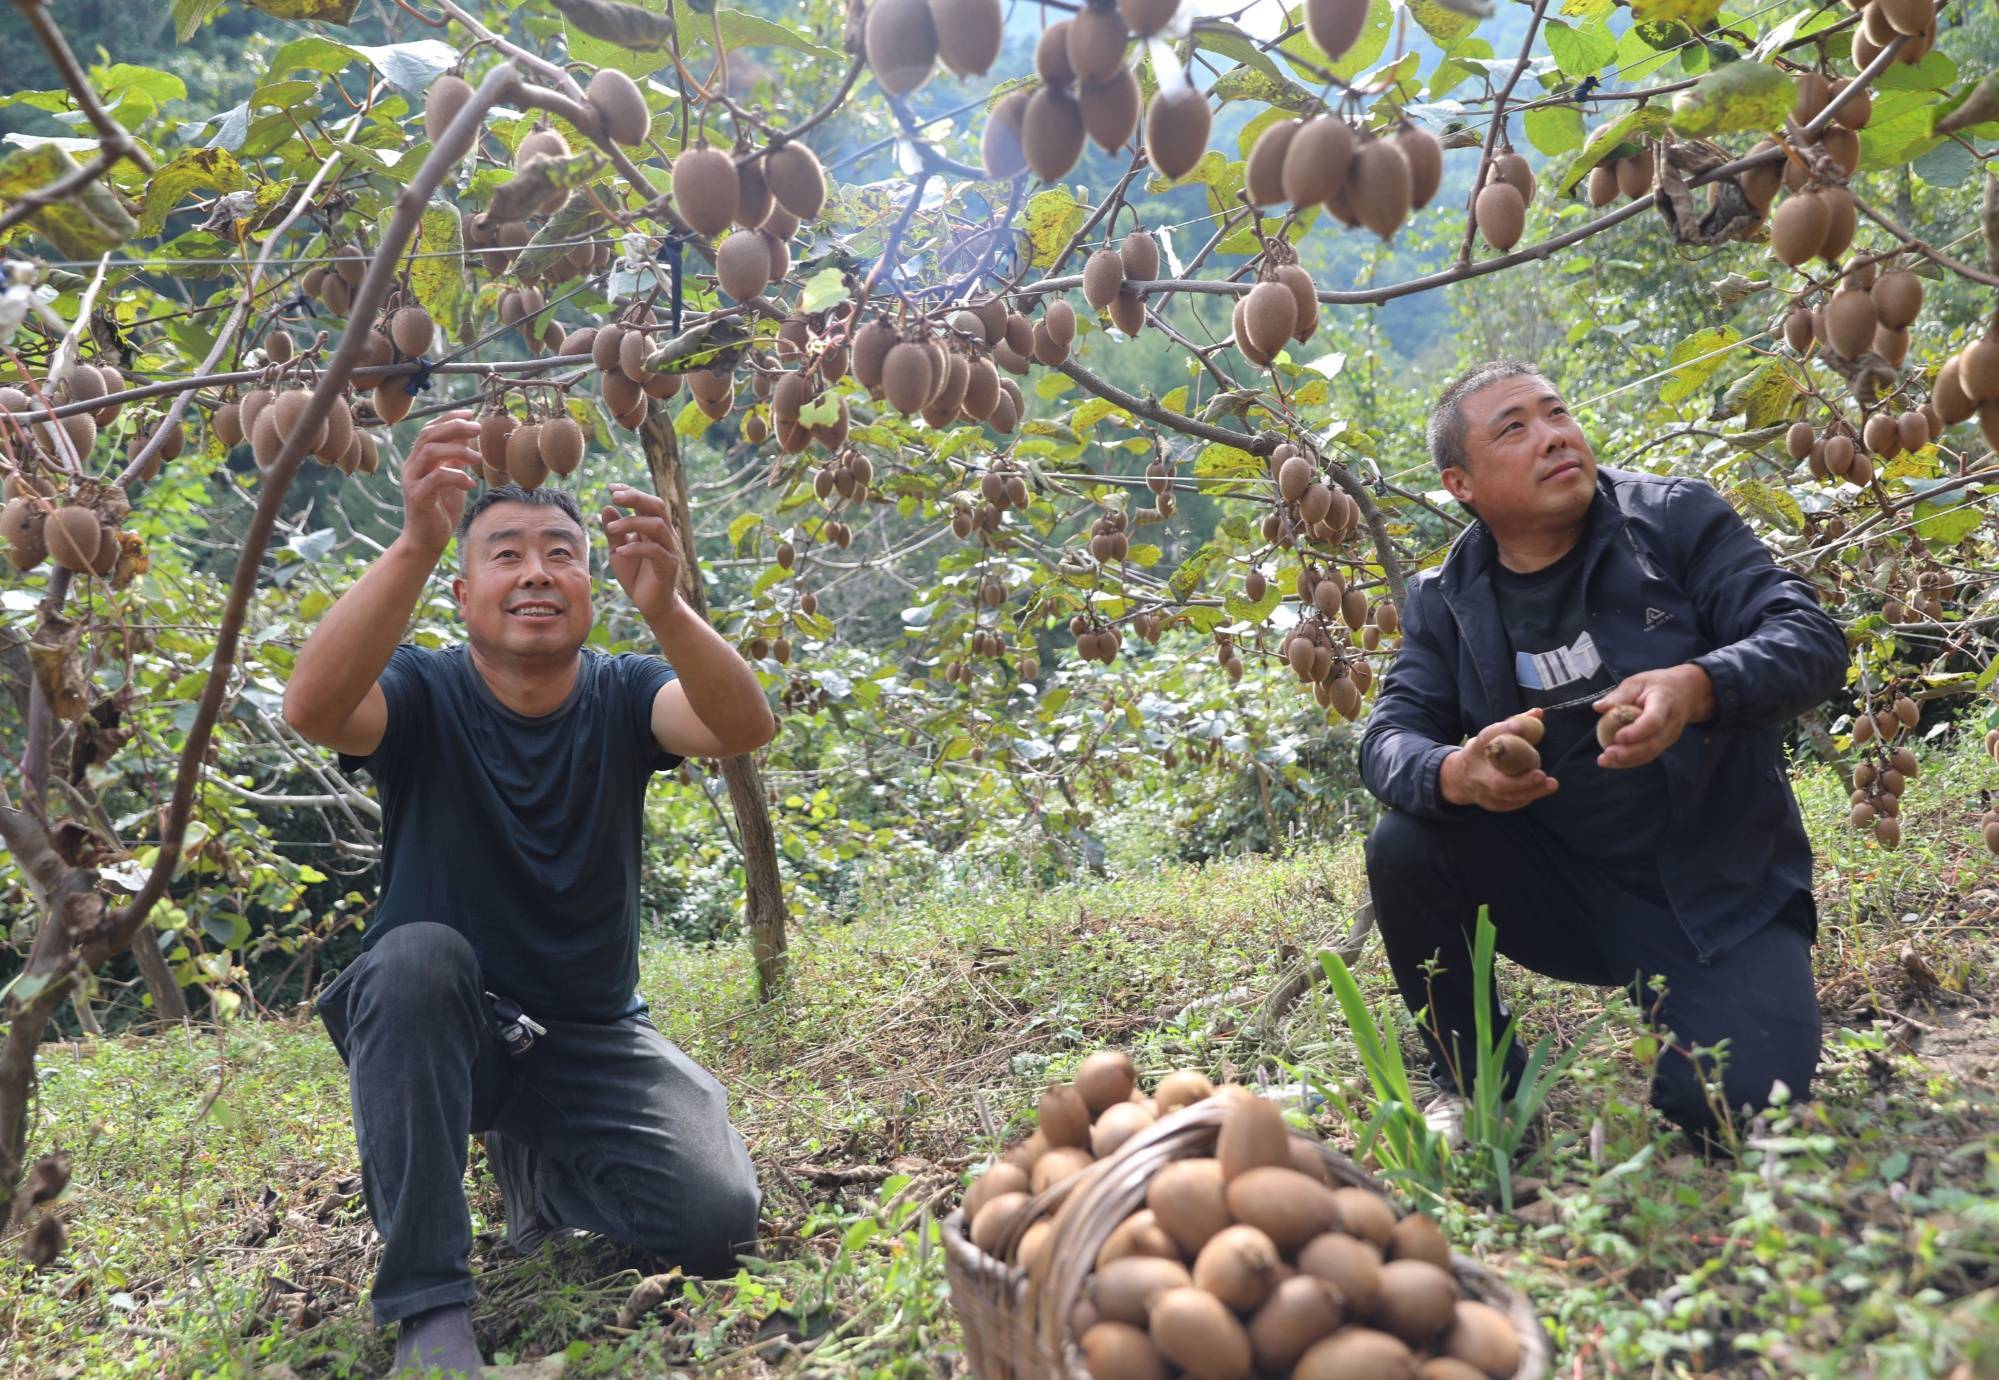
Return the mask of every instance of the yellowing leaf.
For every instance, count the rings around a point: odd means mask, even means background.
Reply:
[[[1088,212],[1065,187],[1053,187],[1038,193],[1030,199],[1025,211],[1025,227],[1029,241],[1031,266],[1045,269],[1052,265],[1084,222]]]
[[[1640,23],[1675,21],[1695,26],[1704,25],[1712,21],[1721,8],[1721,0],[1633,0],[1632,9],[1634,19]]]
[[[1675,132],[1700,138],[1723,134],[1779,128],[1796,101],[1796,88],[1790,77],[1770,65],[1737,60],[1723,65],[1701,77],[1694,87],[1676,96],[1669,124]]]
[[[219,148],[205,148],[182,153],[156,172],[149,181],[138,232],[145,237],[159,234],[168,216],[188,193],[196,188],[205,188],[220,193],[238,191],[249,183],[244,171],[231,154]]]
[[[1683,401],[1699,390],[1720,367],[1728,349],[1740,339],[1740,333],[1730,327],[1706,328],[1678,343],[1671,352],[1669,361],[1674,367],[1661,382],[1660,396],[1663,403],[1674,404]]]

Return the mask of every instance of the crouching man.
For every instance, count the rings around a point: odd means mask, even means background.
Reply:
[[[377,1323],[400,1323],[396,1372],[477,1376],[482,1361],[471,1331],[470,1221],[463,1186],[470,1133],[481,1132],[501,1187],[510,1244],[526,1252],[562,1228],[599,1232],[699,1273],[726,1271],[754,1243],[761,1196],[719,1084],[660,1035],[636,994],[641,830],[648,777],[690,756],[727,757],[767,743],[777,726],[753,671],[676,593],[681,556],[660,499],[619,485],[600,517],[610,570],[652,630],[664,658],[584,650],[594,622],[590,540],[574,497],[555,489],[491,488],[468,502],[479,468],[476,424],[459,414],[426,425],[403,468],[403,533],[323,617],[298,656],[284,699],[287,722],[375,779],[385,824],[380,899],[362,954],[319,997],[317,1007],[347,1067],[367,1205],[385,1246],[371,1298]],[[435,650],[397,644],[454,532],[461,566],[452,586],[466,630],[464,644]]]
[[[1502,362],[1479,366],[1449,385],[1431,413],[1427,443],[1445,487],[1475,517],[1438,568],[1410,584],[1402,642],[1360,746],[1363,780],[1389,808],[1367,842],[1367,874],[1391,967],[1409,1009],[1420,1012],[1437,1088],[1431,1124],[1449,1129],[1474,1064],[1470,945],[1480,905],[1489,906],[1500,954],[1562,981],[1633,988],[1663,1040],[1651,1103],[1708,1152],[1724,1116],[1766,1106],[1778,1080],[1802,1100],[1817,1066],[1822,1033],[1809,953],[1817,929],[1809,845],[1788,782],[1780,728],[1843,685],[1848,648],[1806,579],[1781,569],[1722,498],[1700,481],[1602,469],[1554,386],[1529,365]],[[1487,745],[1522,713],[1541,720],[1540,768],[1510,777],[1488,758]],[[1604,748],[1597,733],[1604,715],[1628,719]],[[1524,1063],[1519,1035],[1506,1071],[1509,1095]],[[1694,1050],[1725,1049],[1713,1098],[1714,1061]]]

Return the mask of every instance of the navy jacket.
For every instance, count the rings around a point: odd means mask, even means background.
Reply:
[[[1717,713],[1707,724],[1691,725],[1663,756],[1670,812],[1660,855],[1662,879],[1676,915],[1704,964],[1759,929],[1802,893],[1809,907],[1812,855],[1785,771],[1781,726],[1843,686],[1849,655],[1842,631],[1819,605],[1809,580],[1778,567],[1755,535],[1713,488],[1701,481],[1598,468],[1597,491],[1586,519],[1583,588],[1588,629],[1607,667],[1618,677],[1694,661],[1712,680]],[[1402,616],[1404,642],[1368,720],[1359,754],[1364,783],[1386,804],[1415,816],[1447,820],[1477,808],[1450,805],[1439,793],[1440,764],[1466,737],[1523,709],[1492,576],[1498,550],[1488,528],[1478,521],[1459,535],[1441,566],[1413,580]]]

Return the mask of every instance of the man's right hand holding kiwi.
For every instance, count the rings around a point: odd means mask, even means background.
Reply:
[[[1648,1017],[1667,1035],[1654,1077],[1652,1103],[1706,1150],[1725,1143],[1736,1113],[1768,1104],[1776,1083],[1805,1098],[1817,1064],[1821,1029],[1809,953],[1816,929],[1810,848],[1788,782],[1781,733],[1790,719],[1843,686],[1848,652],[1840,629],[1818,605],[1809,579],[1781,568],[1727,503],[1702,481],[1598,468],[1586,438],[1556,389],[1532,366],[1496,361],[1455,380],[1432,411],[1427,439],[1443,485],[1473,517],[1440,566],[1412,578],[1400,618],[1404,639],[1368,719],[1360,751],[1363,779],[1388,808],[1368,841],[1368,873],[1376,915],[1403,998],[1421,1020],[1439,1088],[1453,1094],[1474,1066],[1471,947],[1482,907],[1491,917],[1500,953],[1549,977],[1601,986],[1631,985]],[[1518,1080],[1531,1039],[1518,1038],[1507,1057],[1506,1081]],[[1728,1108],[1718,1114],[1705,1087],[1719,1080]],[[1688,1053],[1726,1048],[1722,1068]]]

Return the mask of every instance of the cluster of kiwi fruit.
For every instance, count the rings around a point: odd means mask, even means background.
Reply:
[[[1884,620],[1892,624],[1920,622],[1924,619],[1941,620],[1946,610],[1946,600],[1956,592],[1955,580],[1943,570],[1931,569],[1919,573],[1915,587],[1898,595],[1890,592],[1882,601],[1882,614]]]
[[[1125,62],[1126,47],[1135,30],[1144,36],[1171,19],[1178,0],[1129,0],[1114,7],[1103,0],[1094,0],[1068,18],[1046,25],[1037,43],[1034,62],[1038,84],[1010,92],[990,110],[981,140],[982,160],[989,176],[1010,179],[1029,169],[1048,182],[1063,177],[1076,165],[1088,139],[1109,153],[1123,146],[1138,129],[1142,93],[1137,78]],[[1182,86],[1168,97],[1156,91],[1147,113],[1147,143],[1154,166],[1175,179],[1193,167],[1205,150],[1210,118],[1205,97]]]
[[[1919,775],[1919,764],[1913,751],[1905,745],[1890,746],[1891,738],[1920,720],[1916,701],[1899,695],[1888,708],[1874,715],[1856,715],[1854,742],[1869,749],[1864,759],[1854,767],[1849,822],[1855,829],[1870,830],[1884,847],[1898,846],[1901,835],[1899,820],[1900,800],[1908,783]],[[1859,726],[1863,720],[1873,725],[1873,733],[1863,739]],[[1880,722],[1883,715],[1888,719],[1885,731]]]
[[[1426,130],[1406,123],[1384,132],[1358,131],[1339,115],[1327,113],[1307,119],[1283,119],[1263,130],[1245,163],[1245,196],[1258,207],[1288,203],[1298,211],[1320,204],[1343,226],[1366,226],[1384,240],[1390,239],[1410,212],[1429,204],[1442,179],[1442,144]]]
[[[627,430],[637,430],[644,422],[651,400],[675,397],[683,384],[683,375],[670,369],[653,370],[648,365],[653,343],[652,335],[658,324],[650,308],[642,300],[623,306],[606,323],[569,330],[555,349],[562,356],[588,355],[599,372],[599,388],[607,411],[615,424]],[[685,376],[703,413],[712,417],[726,416],[733,397],[733,378],[724,373],[719,387],[705,379],[697,389],[694,374]],[[717,410],[716,396],[724,399]]]
[[[925,83],[940,59],[951,73],[960,76],[984,75],[999,55],[1004,35],[1001,0],[878,0],[869,6],[863,37],[865,57],[879,87],[892,96],[906,95]]]
[[[10,564],[20,571],[32,570],[46,559],[62,569],[111,579],[120,588],[145,568],[143,545],[136,536],[120,531],[117,525],[131,510],[122,488],[84,481],[67,497],[60,496],[53,482],[17,471],[9,474],[0,488],[5,504],[0,509],[0,535],[5,537]]]
[[[1494,154],[1486,166],[1484,180],[1473,202],[1474,219],[1479,234],[1493,250],[1503,253],[1511,249],[1524,233],[1526,213],[1537,193],[1536,180],[1524,157],[1508,148]]]
[[[1982,840],[1989,851],[1999,855],[1999,808],[1992,805],[1988,794],[1986,798],[1987,804],[1980,816],[1979,823]],[[1993,735],[1988,734],[1989,741]]]
[[[1310,341],[1319,323],[1315,283],[1296,262],[1274,262],[1266,255],[1257,283],[1236,302],[1231,319],[1236,346],[1251,363],[1266,367],[1290,341]]]
[[[967,638],[967,656],[973,659],[1002,660],[1007,652],[1006,638],[999,631],[976,626]],[[949,662],[945,668],[945,679],[952,683],[970,684],[975,677],[975,669],[967,660],[962,659]],[[1030,656],[1022,658],[1019,669],[1020,679],[1031,680],[1038,672],[1038,662]]]
[[[303,293],[317,301],[334,315],[344,317],[350,308],[353,294],[359,289],[365,277],[369,255],[359,242],[349,241],[333,247],[329,251],[332,262],[312,266],[305,274],[300,285]]]
[[[1127,532],[1129,519],[1121,510],[1103,514],[1093,523],[1087,543],[1092,558],[1100,565],[1109,565],[1122,562],[1128,557],[1129,543]]]
[[[1366,660],[1352,655],[1348,630],[1335,618],[1317,609],[1315,600],[1307,597],[1305,606],[1315,610],[1289,627],[1279,645],[1279,653],[1288,663],[1300,682],[1310,685],[1320,706],[1332,709],[1351,722],[1358,717],[1372,675]],[[1311,586],[1315,589],[1338,586],[1337,577],[1326,572]],[[1301,594],[1312,569],[1309,565],[1300,575]]]
[[[1418,1212],[1399,1217],[1385,1199],[1365,1187],[1332,1187],[1317,1142],[1292,1132],[1276,1105],[1239,1086],[1216,1087],[1197,1069],[1169,1072],[1147,1097],[1127,1056],[1110,1050],[1088,1056],[1071,1083],[1051,1085],[1040,1098],[1036,1130],[977,1178],[965,1195],[964,1214],[974,1246],[1045,1283],[1056,1264],[1064,1220],[1041,1195],[1095,1169],[1135,1137],[1190,1107],[1224,1098],[1227,1108],[1212,1157],[1168,1160],[1151,1176],[1144,1199],[1099,1246],[1065,1329],[1092,1380],[1249,1380],[1256,1375],[1302,1380],[1473,1380],[1511,1376],[1521,1362],[1521,1341],[1505,1313],[1463,1296],[1452,1270],[1449,1243],[1433,1220]]]
[[[671,182],[675,211],[695,233],[712,237],[732,230],[762,232],[764,248],[770,271],[767,282],[780,280],[789,269],[788,249],[782,261],[774,244],[789,245],[801,224],[819,215],[827,199],[827,184],[823,168],[813,150],[801,141],[788,140],[756,152],[743,148],[736,154],[701,142],[681,152],[672,163]],[[738,249],[741,271],[750,272],[748,251]]]
[[[213,433],[224,446],[232,447],[247,439],[260,472],[273,466],[305,413],[312,392],[281,366],[277,377],[219,405],[209,421]],[[378,444],[345,399],[337,401],[305,443],[306,452],[323,465],[339,469],[343,474],[372,473],[380,466]],[[394,417],[382,417],[387,421],[399,420],[409,409],[410,396],[401,389],[401,378],[384,379],[374,392],[377,415],[388,389],[402,403]]]
[[[1174,468],[1163,458],[1155,458],[1147,467],[1144,477],[1147,487],[1153,497],[1150,504],[1137,510],[1134,519],[1139,524],[1164,520],[1172,515],[1176,507],[1176,500],[1172,489]]]
[[[1025,509],[1032,499],[1025,477],[1019,473],[1010,459],[1001,457],[994,460],[979,480],[980,501],[976,504],[954,503],[950,520],[953,534],[962,540],[968,540],[977,533],[990,542],[1001,532],[1003,513],[1010,509]]]
[[[1232,684],[1239,683],[1244,673],[1240,652],[1233,637],[1218,630],[1214,635],[1216,646],[1215,656],[1217,664],[1227,675]]]
[[[1086,258],[1082,275],[1082,289],[1085,300],[1092,308],[1108,314],[1114,326],[1126,336],[1136,337],[1145,324],[1144,297],[1126,285],[1157,280],[1161,261],[1157,240],[1142,228],[1130,231],[1116,248],[1107,243]],[[1316,297],[1312,305],[1316,320]]]
[[[832,503],[843,500],[853,504],[866,502],[873,476],[872,461],[857,449],[847,448],[830,457],[814,474],[814,495],[824,502]],[[843,549],[851,536],[843,524],[837,524],[835,534],[828,538]]]
[[[1269,458],[1270,473],[1277,487],[1277,504],[1262,520],[1263,539],[1286,549],[1307,540],[1336,548],[1361,523],[1359,505],[1342,490],[1320,479],[1311,455],[1289,441],[1276,445]]]
[[[1999,322],[1995,322],[1976,340],[1941,365],[1931,388],[1931,405],[1945,426],[1955,425],[1975,415],[1988,445],[1999,444],[1999,374]]]
[[[1936,37],[1935,12],[1929,0],[1867,0],[1859,5],[1848,0],[1848,5],[1861,15],[1861,24],[1853,31],[1850,52],[1856,68],[1865,68],[1897,37],[1905,36],[1911,39],[1898,53],[1894,61],[1903,65],[1917,63],[1932,50]]]
[[[91,410],[76,412],[54,419],[44,418],[28,424],[12,419],[0,424],[0,455],[19,460],[37,452],[59,458],[71,449],[79,462],[93,451],[101,429],[110,425],[122,411],[123,403],[111,403]],[[73,363],[64,378],[52,387],[44,380],[37,392],[54,407],[88,402],[123,390],[126,384],[121,372],[108,362],[78,362]],[[10,414],[41,409],[41,403],[18,387],[0,386],[0,409]]]
[[[1857,213],[1849,193],[1839,184],[1857,168],[1860,152],[1858,133],[1871,120],[1871,94],[1863,87],[1842,103],[1815,141],[1791,140],[1785,158],[1762,164],[1743,173],[1738,180],[1745,199],[1760,216],[1766,216],[1781,189],[1792,194],[1770,221],[1772,248],[1777,257],[1791,267],[1801,267],[1816,256],[1832,262],[1848,249],[1857,226]],[[1819,116],[1828,104],[1847,91],[1851,78],[1830,78],[1817,71],[1799,73],[1791,122],[1800,128]],[[1752,156],[1783,147],[1775,140],[1764,138],[1750,149]]]
[[[1904,268],[1877,274],[1876,260],[1864,260],[1849,269],[1823,303],[1809,310],[1795,300],[1781,323],[1787,343],[1804,355],[1815,343],[1844,360],[1855,361],[1872,352],[1893,368],[1901,368],[1909,346],[1908,331],[1919,315],[1925,295],[1920,278]]]
[[[1024,375],[1029,365],[1019,346],[1032,353],[1039,324],[1008,310],[995,298],[955,310],[945,331],[933,334],[919,328],[900,330],[882,318],[871,319],[852,334],[851,369],[854,380],[903,415],[921,415],[927,425],[940,429],[961,420],[981,423],[1004,435],[1014,432],[1025,415],[1025,394],[1011,378],[1002,378],[994,365]],[[1074,311],[1061,304],[1068,313],[1066,319],[1073,339]]]
[[[1621,196],[1630,201],[1650,196],[1654,187],[1656,172],[1655,154],[1649,145],[1640,144],[1630,152],[1615,151],[1592,168],[1586,183],[1586,196],[1592,206],[1602,208]]]
[[[585,453],[586,435],[581,425],[563,408],[545,412],[529,402],[525,419],[517,418],[494,397],[480,417],[478,443],[485,480],[495,486],[510,482],[528,490],[539,487],[552,474],[566,477],[579,466]]]
[[[1079,612],[1071,617],[1069,628],[1075,643],[1077,655],[1083,660],[1100,662],[1106,665],[1114,664],[1123,645],[1123,635],[1114,625],[1092,613]]]

